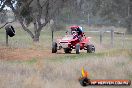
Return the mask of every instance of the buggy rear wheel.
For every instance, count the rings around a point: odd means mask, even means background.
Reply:
[[[79,54],[80,52],[80,44],[76,44],[76,49],[75,47],[76,51],[76,54]]]
[[[87,45],[87,53],[94,53],[95,51],[95,46],[91,44],[92,45]]]
[[[58,43],[54,42],[52,44],[52,53],[56,53],[57,51],[57,44]]]

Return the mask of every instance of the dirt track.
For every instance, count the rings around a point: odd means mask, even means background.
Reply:
[[[50,50],[44,50],[30,49],[25,49],[11,48],[0,48],[0,59],[9,60],[26,60],[36,58],[48,58],[54,56],[54,54],[52,54]]]
[[[58,56],[59,54],[59,56],[64,55],[74,55],[75,53],[74,49],[72,52],[72,54],[65,54],[63,50],[63,49],[58,51],[57,54],[55,54],[51,53],[51,52],[50,48],[49,50],[47,49],[43,49],[43,50],[35,48],[14,48],[4,47],[0,46],[0,59],[7,60],[24,60],[39,59],[46,59],[52,57]],[[97,46],[100,50],[100,47],[96,45],[96,48]],[[83,52],[87,52],[85,51],[80,51]],[[97,52],[98,52],[97,48],[96,51]]]
[[[39,59],[46,59],[58,56],[67,55],[74,55],[75,53],[73,50],[72,54],[65,54],[63,50],[60,50],[55,54],[52,53],[51,50],[42,50],[34,48],[14,48],[0,47],[0,59],[7,60],[24,60]]]

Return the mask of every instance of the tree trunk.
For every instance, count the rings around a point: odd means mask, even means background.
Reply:
[[[126,23],[127,21],[127,28],[126,33],[131,34],[132,34],[132,0],[129,0],[128,11],[128,17]]]
[[[132,21],[131,23],[132,17],[130,15],[126,20],[126,29],[127,27],[126,33],[128,34],[132,34]]]
[[[36,31],[33,39],[33,42],[39,42],[40,34],[40,32],[38,31]]]
[[[127,33],[128,34],[132,34],[132,24],[130,22],[127,26],[126,34]]]

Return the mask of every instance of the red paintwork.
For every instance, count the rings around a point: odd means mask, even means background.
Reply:
[[[71,26],[70,29],[74,29],[79,28],[79,26]]]
[[[73,39],[72,36],[74,35],[70,34],[71,37],[65,37],[69,35],[66,35],[63,40],[63,37],[62,39],[58,39],[59,42],[58,42],[60,45],[61,47],[61,44],[65,44],[63,43],[68,44],[68,47],[67,48],[75,49],[76,44],[80,43],[78,44],[80,44],[80,49],[82,49],[86,48],[86,45],[90,43],[90,38],[89,37],[85,37],[85,35],[83,32],[82,34],[81,37],[82,35],[81,41],[77,38]],[[71,31],[74,29],[79,28],[79,26],[72,26],[70,27]],[[63,48],[63,47],[62,46],[62,48]]]
[[[76,44],[78,44],[79,43],[80,44],[80,49],[84,49],[85,46],[85,44],[88,44],[90,42],[90,38],[87,37],[82,37],[82,40],[80,42],[78,38],[75,38],[75,39],[69,39],[69,40],[60,40],[59,43],[67,43],[68,44],[68,47],[67,48],[71,48],[72,47],[72,49],[75,49]],[[73,47],[72,46],[73,46]]]

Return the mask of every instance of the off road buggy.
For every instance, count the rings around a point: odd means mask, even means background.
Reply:
[[[57,41],[52,43],[52,53],[56,53],[58,49],[59,50],[64,49],[64,52],[67,53],[72,53],[70,52],[74,49],[76,52],[76,54],[79,54],[80,52],[80,50],[86,50],[88,54],[89,53],[94,53],[95,51],[95,47],[92,43],[91,45],[90,38],[91,37],[86,37],[84,33],[82,31],[81,32],[79,28],[81,28],[79,26],[71,26],[69,31],[65,33],[67,34],[61,39],[57,39]]]

